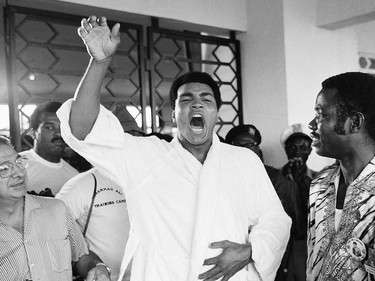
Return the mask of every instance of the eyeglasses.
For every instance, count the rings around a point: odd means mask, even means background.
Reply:
[[[11,176],[14,170],[14,165],[15,165],[21,169],[25,169],[26,168],[28,163],[27,164],[28,158],[23,156],[18,158],[14,161],[6,161],[0,164],[0,177],[3,178],[7,178]]]

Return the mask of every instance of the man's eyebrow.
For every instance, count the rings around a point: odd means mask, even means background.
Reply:
[[[180,97],[183,96],[192,96],[194,95],[190,92],[186,92],[182,93],[179,95]]]
[[[43,125],[47,125],[45,124],[49,125],[53,125],[57,123],[58,122],[50,121],[46,121],[41,123]]]
[[[210,92],[203,92],[199,95],[204,96],[214,96],[214,94]]]
[[[178,96],[181,97],[190,97],[194,96],[194,94],[190,92],[185,92],[183,93],[182,93]],[[214,97],[214,94],[210,92],[201,92],[203,93],[199,93],[199,96],[203,97],[210,96]]]

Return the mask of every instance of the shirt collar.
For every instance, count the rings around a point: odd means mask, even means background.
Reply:
[[[32,196],[28,194],[26,194],[25,197],[25,219],[28,219],[29,215],[33,210],[41,208],[41,206],[37,200]]]

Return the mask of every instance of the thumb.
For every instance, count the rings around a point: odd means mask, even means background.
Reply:
[[[226,246],[226,242],[228,241],[224,240],[223,241],[219,241],[210,243],[209,247],[213,249],[221,248],[225,248]]]
[[[111,33],[112,36],[115,41],[118,42],[120,41],[120,23],[116,23],[113,27]]]

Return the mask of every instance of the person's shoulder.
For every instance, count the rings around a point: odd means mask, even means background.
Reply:
[[[316,173],[311,183],[313,185],[320,183],[324,181],[330,181],[332,177],[333,176],[334,176],[338,166],[335,162],[334,164],[324,167],[321,171],[317,172]]]
[[[33,149],[28,149],[30,150],[26,150],[19,152],[19,155],[28,157],[32,157],[33,155]]]
[[[270,178],[272,177],[281,176],[282,176],[281,169],[276,168],[268,165],[264,165],[266,171]]]
[[[232,145],[224,143],[220,143],[221,147],[222,150],[226,158],[231,158],[233,162],[234,161],[236,162],[237,161],[243,164],[245,163],[252,164],[256,163],[261,162],[260,158],[251,150],[247,148]]]
[[[94,185],[94,179],[93,174],[95,174],[98,178],[100,178],[96,175],[100,173],[94,168],[90,169],[90,170],[80,173],[77,174],[71,178],[64,184],[59,193],[65,192],[65,191],[69,190],[69,192],[72,192],[78,194],[81,189],[84,192],[90,190],[91,190]]]
[[[30,195],[32,198],[34,200],[39,203],[39,204],[43,209],[47,209],[51,210],[56,209],[65,209],[66,207],[65,203],[62,201],[56,198],[39,196],[35,195]]]
[[[61,159],[61,161],[63,164],[64,169],[69,171],[70,173],[74,175],[78,175],[79,173],[79,171],[63,159]]]

